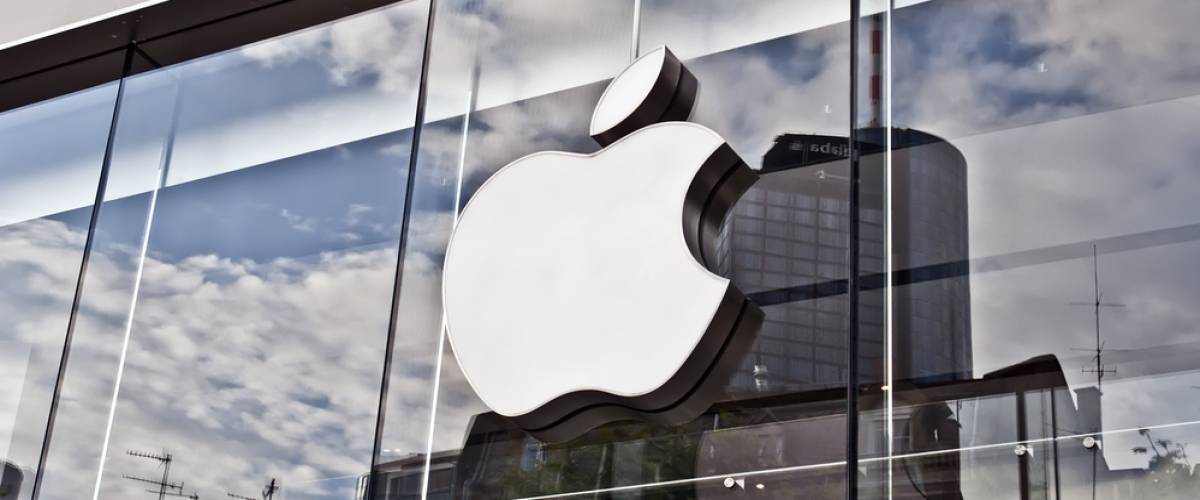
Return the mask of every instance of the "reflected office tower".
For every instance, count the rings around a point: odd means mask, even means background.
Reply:
[[[846,380],[847,301],[845,291],[848,232],[849,153],[846,137],[806,134],[782,134],[764,156],[759,179],[735,207],[721,234],[719,270],[764,307],[767,317],[755,346],[729,387],[735,393],[809,390],[839,386]],[[969,279],[963,271],[968,254],[966,161],[957,148],[942,139],[914,129],[892,129],[893,278],[894,380],[935,381],[962,380],[972,377]],[[860,207],[860,265],[865,289],[860,296],[860,378],[865,384],[883,380],[884,295],[883,291],[885,215],[884,206],[884,128],[861,129],[862,144]]]

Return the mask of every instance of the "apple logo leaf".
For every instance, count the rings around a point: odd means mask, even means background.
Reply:
[[[687,121],[692,111],[698,91],[698,81],[667,47],[659,47],[638,58],[610,83],[597,103],[591,120],[590,134],[601,146],[606,146],[635,131],[651,124],[674,121]]]
[[[501,168],[479,188],[463,210],[447,248],[442,280],[447,335],[465,378],[488,407],[542,440],[566,440],[605,422],[633,418],[668,424],[684,423],[708,408],[723,392],[724,385],[762,323],[763,313],[728,280],[714,273],[719,264],[716,251],[720,225],[739,197],[758,178],[717,132],[685,120],[695,103],[698,81],[665,46],[640,57],[609,84],[596,107],[589,132],[605,148],[589,155],[544,150],[518,159]]]

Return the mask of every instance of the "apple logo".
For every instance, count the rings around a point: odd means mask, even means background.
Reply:
[[[513,161],[495,173],[478,189],[462,212],[446,251],[442,289],[448,339],[468,382],[487,406],[541,440],[562,441],[609,421],[635,418],[673,425],[695,418],[714,402],[762,323],[763,313],[727,280],[714,273],[720,225],[733,205],[758,177],[715,131],[688,121],[698,88],[697,80],[667,48],[661,47],[637,59],[609,84],[595,108],[589,134],[605,148],[590,155],[551,151],[535,153]]]

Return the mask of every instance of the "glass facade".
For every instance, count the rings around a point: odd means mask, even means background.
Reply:
[[[410,0],[0,113],[0,500],[161,497],[294,499],[539,498],[932,498],[936,499],[1197,498],[1200,481],[1189,446],[1200,441],[1200,343],[1197,204],[1200,67],[1191,60],[1200,8],[1186,2],[1065,0],[752,1],[609,0]],[[594,108],[609,81],[637,57],[665,44],[700,82],[692,121],[716,130],[760,177],[728,214],[716,242],[714,267],[763,310],[765,318],[711,406],[680,426],[628,420],[602,425],[568,441],[542,441],[487,408],[471,388],[447,337],[440,284],[447,245],[467,201],[503,166],[534,152],[591,153],[602,148],[587,135]],[[126,66],[156,66],[153,49],[130,49]],[[507,362],[537,370],[532,356]]]

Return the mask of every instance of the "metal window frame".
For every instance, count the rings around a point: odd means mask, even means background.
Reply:
[[[174,64],[235,48],[400,1],[396,0],[212,0],[195,1],[172,0],[138,9],[0,50],[0,112],[9,110],[113,81],[158,67]],[[124,72],[124,53],[133,45],[150,64],[137,61]]]

